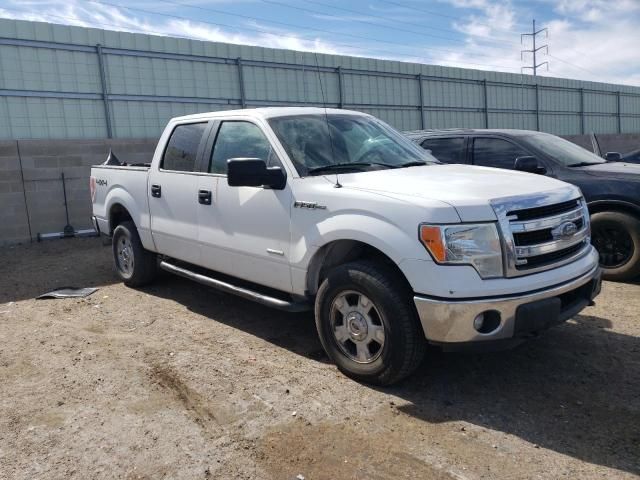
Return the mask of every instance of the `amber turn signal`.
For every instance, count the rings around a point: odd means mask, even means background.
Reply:
[[[445,246],[443,241],[441,228],[437,226],[422,225],[420,228],[420,238],[423,244],[434,258],[437,262],[444,262],[446,258]]]

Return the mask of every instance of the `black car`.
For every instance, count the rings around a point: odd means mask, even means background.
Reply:
[[[604,271],[604,278],[619,281],[628,281],[640,275],[640,166],[623,162],[609,162],[570,142],[554,135],[534,131],[514,130],[457,129],[453,130],[432,130],[405,132],[406,136],[430,151],[439,160],[446,163],[458,163],[519,170],[551,176],[578,186],[586,198],[591,216],[592,242],[600,254],[600,261]]]

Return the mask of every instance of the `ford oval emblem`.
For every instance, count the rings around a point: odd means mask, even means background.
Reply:
[[[556,239],[567,239],[573,236],[577,233],[578,229],[577,225],[574,222],[568,221],[561,224],[557,227],[552,230],[552,236]]]

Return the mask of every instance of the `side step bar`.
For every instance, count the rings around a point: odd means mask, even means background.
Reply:
[[[229,293],[257,302],[270,307],[290,312],[298,312],[307,311],[311,308],[309,304],[304,302],[293,302],[273,297],[223,281],[177,266],[163,259],[158,266],[164,270],[183,277],[214,288]]]

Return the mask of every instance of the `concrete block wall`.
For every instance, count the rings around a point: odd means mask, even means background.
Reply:
[[[67,223],[64,204],[64,195],[61,174],[64,173],[70,224],[77,230],[91,228],[91,206],[89,188],[89,178],[91,165],[103,163],[111,148],[121,160],[133,163],[149,161],[152,157],[157,139],[98,139],[94,140],[34,140],[0,141],[0,230],[0,244],[19,243],[37,239],[37,234],[61,232]]]

